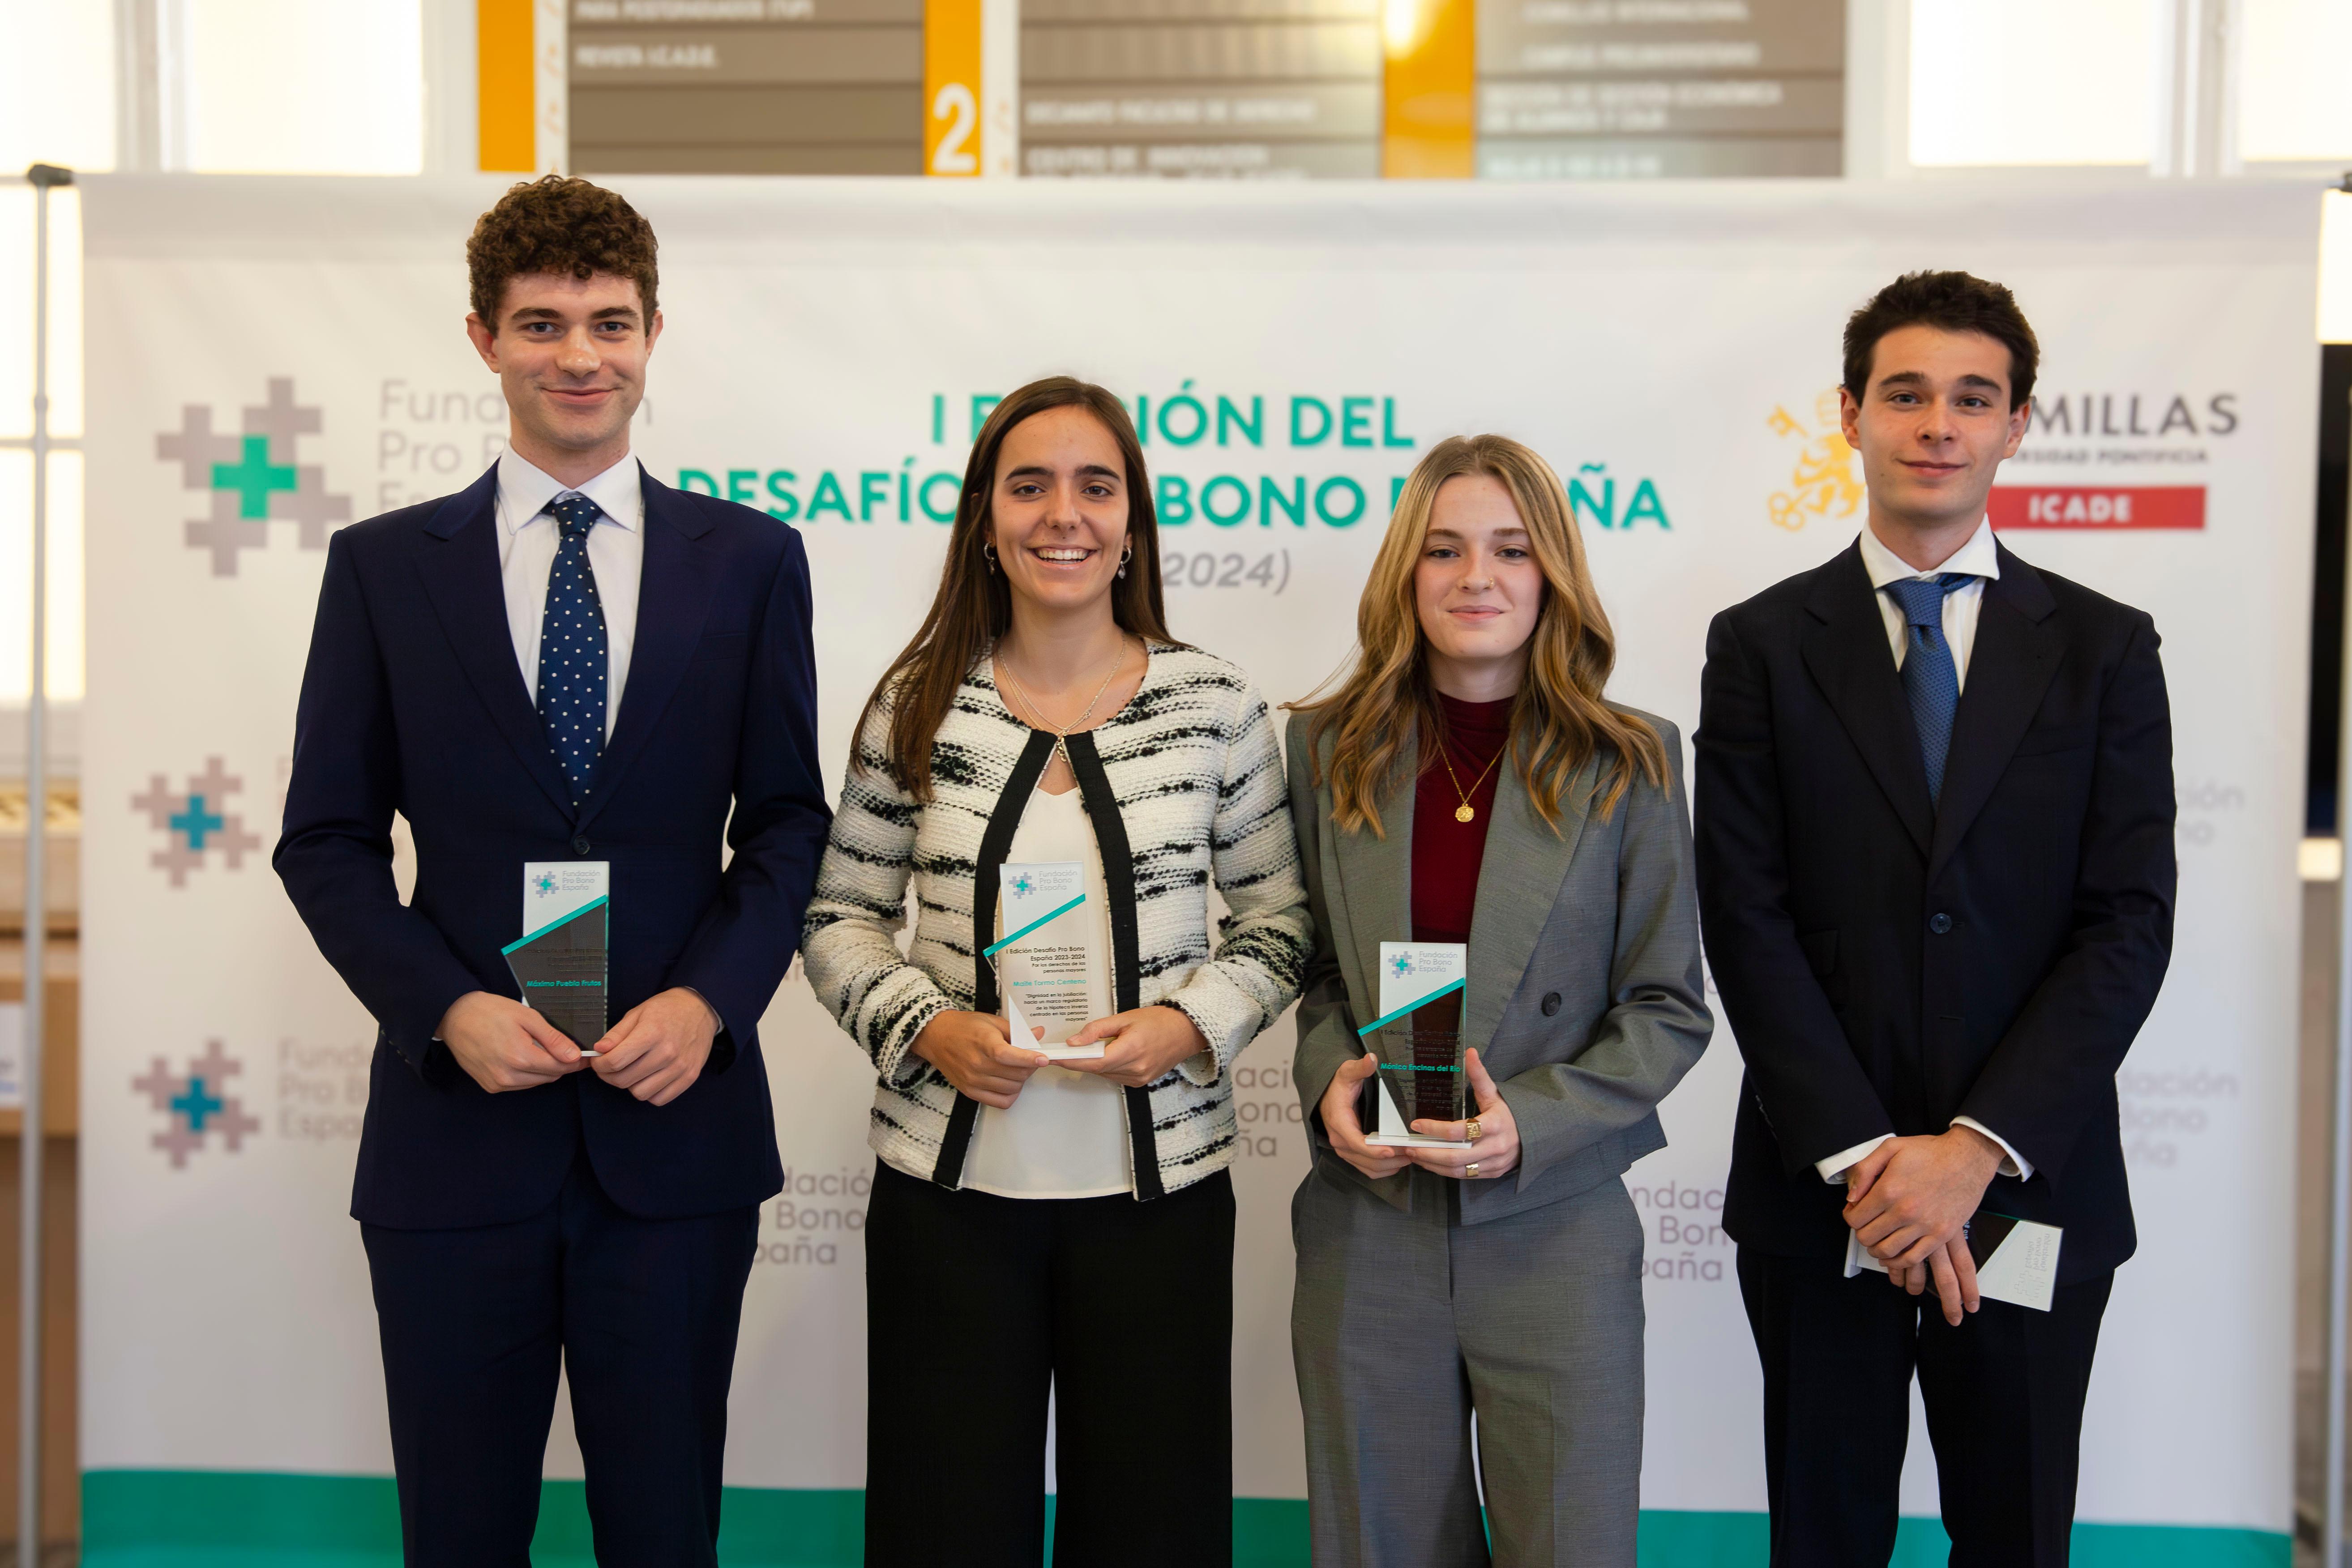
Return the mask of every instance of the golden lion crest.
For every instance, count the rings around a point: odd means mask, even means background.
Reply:
[[[1768,501],[1771,521],[1790,531],[1802,529],[1810,520],[1853,517],[1866,492],[1857,469],[1857,454],[1842,435],[1839,395],[1834,388],[1817,396],[1812,428],[1779,405],[1767,423],[1778,436],[1802,439],[1805,443],[1791,471],[1789,489],[1774,492]]]

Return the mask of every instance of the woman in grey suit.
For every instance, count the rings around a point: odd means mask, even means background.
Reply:
[[[1672,724],[1604,700],[1615,648],[1559,479],[1534,451],[1504,437],[1442,441],[1407,479],[1360,605],[1357,660],[1291,721],[1288,784],[1318,935],[1299,1009],[1295,1074],[1313,1136],[1314,1167],[1295,1198],[1294,1350],[1306,1426],[1314,1559],[1318,1568],[1633,1567],[1643,1426],[1643,1229],[1620,1173],[1665,1142],[1654,1108],[1699,1057],[1713,1028],[1703,989],[1680,741]],[[1465,1043],[1466,1120],[1412,1120],[1411,1131],[1466,1142],[1402,1146],[1367,1142],[1366,1117],[1378,1101],[1378,1061],[1411,1059],[1410,1036],[1380,1027],[1381,942],[1466,943],[1466,987],[1398,1021],[1413,1032],[1457,1030]]]

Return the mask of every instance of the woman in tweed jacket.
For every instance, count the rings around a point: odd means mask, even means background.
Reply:
[[[879,1159],[866,1226],[870,1389],[866,1562],[897,1565],[1038,1563],[1045,1533],[1044,1449],[1049,1388],[1057,1418],[1055,1564],[1191,1567],[1231,1559],[1230,1353],[1234,1058],[1295,999],[1311,934],[1279,753],[1266,707],[1240,669],[1171,638],[1164,624],[1150,483],[1126,410],[1102,389],[1058,377],[1021,389],[1000,404],[975,444],[933,609],[866,704],[808,918],[803,952],[814,988],[877,1069],[869,1141]],[[1093,936],[1100,1013],[1066,1037],[1103,1056],[1048,1063],[1031,1038],[1010,1038],[987,949],[1005,933],[998,880],[1006,861],[1082,864],[1089,897],[1067,920]],[[1229,910],[1212,951],[1206,894],[1213,877]],[[911,880],[918,912],[910,948],[898,947]]]

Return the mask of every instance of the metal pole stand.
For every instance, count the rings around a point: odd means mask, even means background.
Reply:
[[[20,1327],[17,1561],[20,1568],[39,1568],[41,1553],[42,1399],[42,1184],[45,1141],[42,1070],[46,1006],[46,751],[47,519],[50,443],[48,384],[49,206],[51,191],[74,181],[68,169],[36,163],[26,173],[36,195],[35,278],[31,641],[27,726],[27,821],[25,868],[24,1028],[22,1053]]]

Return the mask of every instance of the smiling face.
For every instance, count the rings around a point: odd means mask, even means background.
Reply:
[[[1874,345],[1869,380],[1859,401],[1849,390],[1841,393],[1843,434],[1863,458],[1873,521],[1882,533],[1941,534],[1971,531],[1982,517],[2000,462],[2015,453],[2026,431],[2032,405],[2011,408],[2011,350],[1989,335],[1914,324],[1888,332]]]
[[[1435,493],[1414,576],[1415,605],[1434,684],[1446,694],[1471,700],[1494,700],[1516,692],[1527,668],[1529,642],[1544,602],[1546,580],[1533,552],[1527,529],[1508,488],[1489,474],[1471,474],[1447,479]]]
[[[544,273],[517,276],[507,283],[496,323],[468,315],[467,332],[487,365],[499,375],[511,416],[511,441],[519,454],[565,483],[583,480],[627,455],[629,421],[642,400],[647,360],[662,326],[658,311],[648,324],[642,317],[638,288],[633,279],[599,272],[585,279]]]
[[[1125,464],[1118,445],[1102,422],[1083,407],[1063,405],[1034,415],[1007,432],[1001,447],[990,502],[989,537],[1016,604],[1058,616],[1094,609],[1109,612],[1109,596],[1128,539],[1129,494]]]

